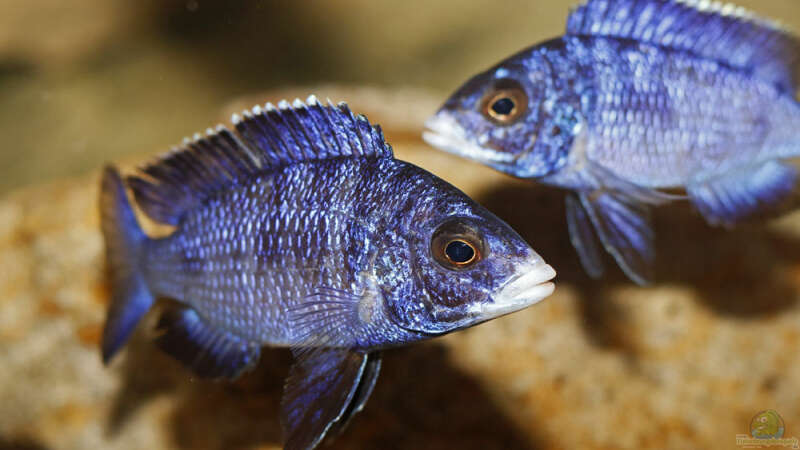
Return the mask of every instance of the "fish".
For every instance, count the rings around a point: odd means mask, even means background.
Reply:
[[[800,154],[800,109],[796,100],[800,48],[797,37],[779,25],[733,5],[701,0],[588,0],[571,9],[564,34],[522,50],[472,78],[455,91],[427,122],[423,138],[432,146],[478,162],[515,177],[566,190],[567,227],[571,241],[586,272],[596,279],[604,274],[603,249],[610,254],[629,279],[643,285],[652,282],[655,258],[652,210],[675,201],[689,201],[710,225],[730,227],[774,207],[790,196],[797,182],[797,171],[787,160]]]
[[[285,449],[308,449],[341,432],[354,414],[362,410],[376,383],[384,350],[430,339],[527,308],[552,294],[555,271],[508,225],[453,186],[421,168],[395,158],[380,127],[351,112],[347,104],[322,103],[312,96],[305,102],[267,104],[233,116],[234,129],[219,125],[123,178],[114,166],[106,166],[101,179],[100,214],[112,290],[101,342],[102,359],[107,365],[129,338],[144,315],[154,307],[153,343],[203,378],[234,379],[257,365],[263,347],[288,347],[295,356],[283,392],[280,415]],[[167,236],[151,238],[141,229],[127,191],[143,214],[155,222],[172,227]]]

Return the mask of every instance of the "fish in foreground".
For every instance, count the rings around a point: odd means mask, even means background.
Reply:
[[[380,351],[459,330],[527,307],[552,294],[554,270],[510,227],[448,183],[411,164],[395,159],[380,129],[361,116],[354,116],[345,104],[323,105],[311,96],[307,103],[268,105],[234,117],[235,132],[221,126],[196,138],[125,180],[141,210],[153,220],[176,227],[171,235],[156,240],[147,236],[138,225],[126,195],[125,184],[115,168],[107,167],[102,178],[101,218],[114,292],[102,338],[102,357],[106,363],[117,353],[157,297],[174,298],[179,306],[165,308],[158,320],[155,344],[203,377],[234,378],[256,365],[262,346],[291,347],[296,358],[285,385],[281,415],[286,449],[314,448],[326,435],[340,432],[351,416],[362,409],[373,388],[381,365]]]
[[[736,7],[703,0],[589,0],[571,11],[565,35],[519,52],[464,84],[426,124],[429,130],[423,137],[432,145],[485,164],[510,175],[571,190],[566,199],[568,230],[586,272],[597,278],[603,274],[601,243],[633,281],[644,284],[650,280],[655,255],[649,214],[651,207],[687,197],[710,224],[731,225],[780,201],[793,190],[798,173],[783,160],[800,154],[800,110],[794,96],[798,86],[798,40],[777,26]],[[664,191],[685,190],[685,196]]]

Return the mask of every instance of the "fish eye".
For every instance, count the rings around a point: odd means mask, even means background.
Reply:
[[[439,226],[434,233],[431,240],[431,254],[438,263],[446,269],[457,270],[470,267],[482,259],[485,254],[485,245],[482,237],[473,226],[462,219],[454,219]]]
[[[509,79],[503,79],[496,82],[492,89],[487,93],[481,106],[484,116],[496,123],[502,125],[506,125],[514,123],[522,117],[527,108],[527,96],[521,85],[516,81]]]

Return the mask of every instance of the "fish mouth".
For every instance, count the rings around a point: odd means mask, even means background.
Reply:
[[[555,270],[549,265],[540,260],[524,266],[519,270],[517,275],[510,280],[492,296],[492,303],[475,305],[475,313],[482,318],[487,320],[512,313],[528,307],[539,302],[552,294],[555,288],[554,283],[550,281],[556,276]]]
[[[482,147],[468,138],[465,128],[449,113],[445,111],[440,111],[425,122],[425,129],[422,136],[424,141],[430,145],[444,151],[482,163],[496,168],[513,162],[513,155],[503,152],[499,152],[493,149]]]

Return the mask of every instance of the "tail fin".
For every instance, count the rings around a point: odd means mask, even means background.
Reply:
[[[103,332],[102,347],[102,356],[104,363],[108,362],[127,340],[138,322],[151,306],[154,299],[147,286],[141,271],[142,246],[148,239],[138,224],[128,199],[121,177],[116,169],[110,166],[105,168],[102,178],[100,200],[101,225],[106,247],[106,259],[112,282],[112,300],[109,307]]]

